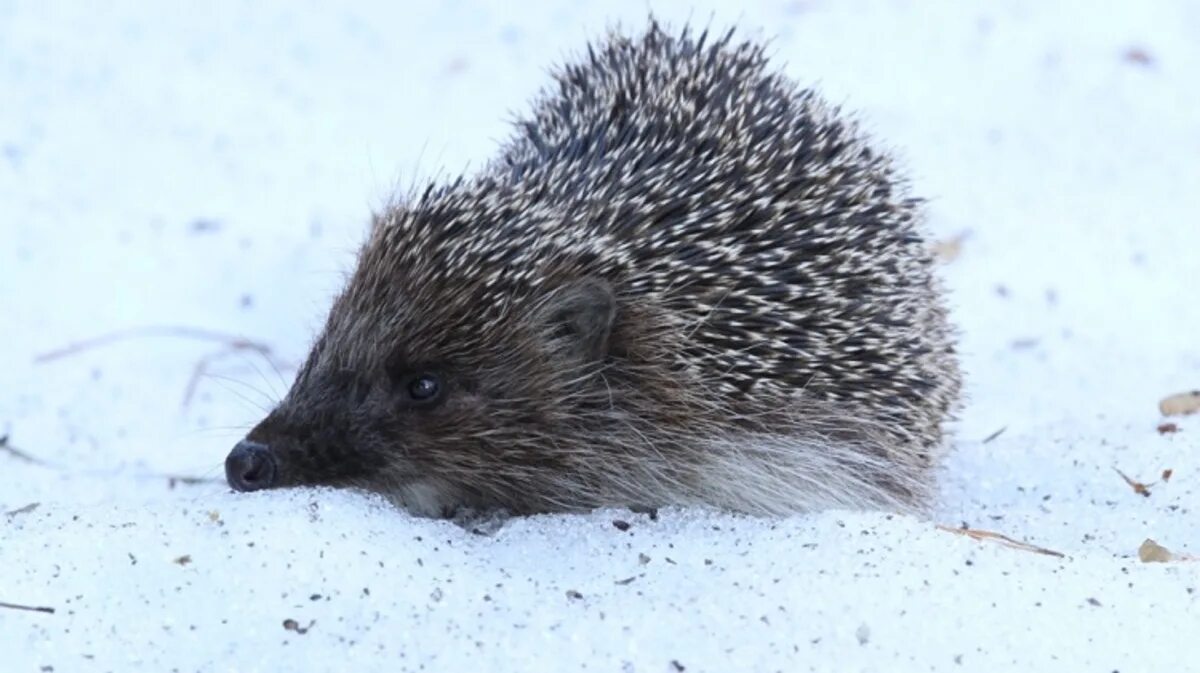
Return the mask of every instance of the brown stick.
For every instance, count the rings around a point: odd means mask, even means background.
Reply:
[[[37,355],[34,359],[35,365],[78,354],[84,351],[128,339],[147,337],[179,337],[202,340],[221,344],[221,350],[202,357],[196,364],[185,388],[182,406],[186,409],[189,405],[198,385],[212,362],[229,354],[244,351],[251,351],[261,356],[278,372],[283,363],[276,360],[271,346],[231,334],[209,329],[174,325],[152,325],[114,331],[70,344],[60,348]]]
[[[69,356],[86,350],[132,338],[160,336],[189,338],[220,343],[232,348],[250,350],[265,354],[269,354],[272,349],[267,345],[230,334],[208,329],[185,326],[159,325],[152,325],[114,331],[80,341],[71,343],[63,347],[37,355],[34,359],[34,363],[43,363]]]
[[[19,508],[6,512],[5,516],[11,518],[34,511],[40,506],[40,502],[34,502]]]
[[[1135,493],[1144,497],[1150,497],[1151,493],[1149,487],[1154,485],[1153,483],[1149,484],[1144,483],[1134,480],[1119,469],[1114,466],[1113,468],[1116,473],[1132,488]]]
[[[0,608],[4,608],[16,610],[30,611],[50,614],[54,614],[56,612],[55,608],[50,607],[30,606],[4,602],[0,602]]]
[[[997,438],[1005,432],[1008,426],[1004,426],[999,429],[995,431],[982,440],[981,444],[985,444],[989,443]]]
[[[16,458],[35,465],[46,465],[45,462],[25,452],[18,449],[10,444],[8,435],[2,435],[0,438],[0,451],[10,454]]]
[[[153,475],[162,478],[168,479],[168,488],[174,489],[177,484],[181,484],[186,486],[197,485],[207,483],[224,483],[225,480],[213,477],[200,477],[192,476],[164,474],[166,475]]]
[[[967,528],[957,528],[938,524],[937,528],[944,531],[966,536],[979,541],[988,540],[993,540],[1012,548],[1060,558],[1064,558],[1065,554],[1052,550],[1016,540],[1000,533],[989,531]]]

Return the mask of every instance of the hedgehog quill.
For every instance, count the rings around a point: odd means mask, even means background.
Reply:
[[[922,224],[922,207],[889,159],[837,110],[771,69],[760,46],[687,30],[671,35],[654,23],[640,36],[613,33],[558,70],[496,157],[476,175],[422,190],[376,214],[352,275],[286,397],[232,450],[226,461],[227,482],[238,491],[321,484],[378,491],[415,514],[446,517],[462,509],[502,509],[518,514],[615,507],[710,506],[768,516],[836,507],[917,511],[930,499],[946,426],[961,388],[953,336]]]

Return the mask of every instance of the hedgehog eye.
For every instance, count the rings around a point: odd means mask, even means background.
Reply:
[[[437,400],[442,391],[442,385],[440,379],[435,375],[431,373],[422,373],[413,377],[408,383],[406,392],[412,401],[423,404],[427,404]]]

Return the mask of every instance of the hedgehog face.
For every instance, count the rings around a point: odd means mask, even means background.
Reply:
[[[445,341],[458,347],[445,351],[427,328],[431,312],[416,306],[396,310],[395,319],[379,320],[369,327],[342,318],[344,312],[358,310],[346,303],[359,294],[355,281],[334,307],[328,323],[287,397],[232,450],[226,461],[227,482],[239,492],[302,485],[350,486],[381,493],[417,514],[444,517],[460,507],[528,509],[531,496],[551,474],[568,468],[546,449],[580,422],[571,402],[595,398],[596,376],[606,358],[617,305],[608,284],[591,278],[562,283],[548,292],[515,303],[491,325],[486,347],[462,349],[463,334],[446,335]],[[459,323],[484,330],[469,314],[457,316]],[[440,314],[435,319],[448,326],[450,315]]]

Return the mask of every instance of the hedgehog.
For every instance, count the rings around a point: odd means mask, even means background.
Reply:
[[[412,190],[375,214],[355,267],[287,395],[228,453],[227,482],[238,491],[320,484],[376,492],[419,516],[446,517],[461,511],[497,510],[517,515],[621,507],[703,506],[758,515],[780,515],[834,508],[919,512],[932,498],[936,469],[961,386],[953,336],[923,225],[922,208],[888,154],[873,146],[855,121],[770,67],[761,44],[685,29],[669,33],[655,21],[637,36],[615,30],[557,69],[495,158],[474,174]]]

